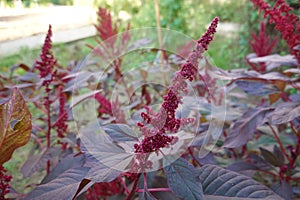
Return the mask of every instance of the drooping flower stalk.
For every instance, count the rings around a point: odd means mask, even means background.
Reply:
[[[188,93],[186,80],[193,81],[197,77],[199,73],[198,68],[198,61],[203,58],[203,53],[207,50],[208,46],[214,37],[219,19],[216,17],[212,22],[207,30],[197,42],[193,51],[189,55],[187,61],[182,65],[180,70],[176,74],[172,81],[172,83],[169,87],[167,93],[164,97],[164,100],[160,109],[158,113],[154,113],[149,108],[147,113],[144,112],[140,114],[144,121],[144,123],[138,122],[137,124],[144,136],[144,138],[141,142],[134,145],[135,153],[148,153],[157,151],[161,148],[163,148],[173,144],[179,139],[175,137],[167,135],[166,133],[176,133],[180,127],[194,122],[194,118],[176,118],[175,113],[178,107],[182,102],[182,93],[186,94]],[[147,124],[152,126],[152,128],[148,128]]]

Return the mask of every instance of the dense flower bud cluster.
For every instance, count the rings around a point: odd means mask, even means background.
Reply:
[[[62,138],[65,137],[65,133],[67,133],[68,126],[66,122],[67,122],[68,118],[68,113],[65,108],[66,100],[66,96],[63,91],[63,87],[60,87],[59,90],[60,94],[59,95],[59,114],[58,119],[59,119],[57,123],[56,124],[56,128],[58,135],[58,137]]]
[[[215,18],[206,32],[197,42],[194,49],[190,54],[186,62],[181,67],[180,71],[177,72],[171,84],[168,89],[167,93],[164,97],[164,100],[160,110],[157,114],[149,112],[147,113],[144,112],[140,114],[142,118],[146,124],[152,125],[153,128],[149,128],[149,127],[140,122],[137,124],[144,135],[144,139],[138,144],[133,145],[136,153],[146,153],[155,152],[162,148],[167,147],[171,144],[174,144],[178,139],[177,137],[171,136],[166,135],[166,132],[175,133],[179,130],[180,126],[184,126],[188,124],[193,122],[195,120],[190,118],[184,119],[176,118],[175,114],[178,107],[182,102],[182,98],[181,93],[187,93],[187,86],[186,80],[191,81],[199,74],[198,69],[198,63],[199,59],[203,58],[202,55],[207,48],[209,44],[213,39],[219,19]]]
[[[56,72],[54,71],[54,67],[57,61],[56,60],[54,57],[54,56],[51,51],[52,45],[51,36],[52,38],[52,29],[51,25],[49,25],[49,29],[42,48],[42,52],[40,56],[41,61],[36,61],[35,68],[39,70],[41,79],[42,78],[46,78],[43,82],[43,84],[44,86],[49,84],[52,80]]]
[[[6,199],[5,196],[7,194],[10,192],[9,187],[10,187],[9,182],[11,181],[12,177],[13,176],[10,176],[6,175],[7,170],[5,170],[3,166],[0,166],[0,200],[4,200]]]

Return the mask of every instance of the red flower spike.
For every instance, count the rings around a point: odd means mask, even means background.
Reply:
[[[59,88],[59,114],[58,119],[59,119],[57,123],[56,124],[56,128],[58,135],[59,138],[64,138],[66,133],[67,133],[68,126],[67,122],[68,118],[68,113],[65,108],[66,100],[66,96],[63,91],[63,87],[61,85]]]
[[[174,133],[178,131],[181,126],[185,126],[189,124],[194,122],[194,119],[180,119],[176,118],[175,114],[178,106],[182,103],[180,93],[187,93],[187,85],[186,80],[192,81],[198,74],[198,60],[203,58],[202,54],[207,50],[208,46],[214,37],[219,19],[216,17],[212,22],[208,29],[197,42],[194,49],[190,54],[186,62],[181,67],[180,71],[177,72],[171,84],[168,89],[167,93],[164,98],[160,111],[156,114],[148,112],[148,113],[143,112],[141,115],[146,124],[151,124],[154,128],[149,128],[143,125],[139,121],[138,125],[140,129],[144,136],[144,139],[138,144],[134,144],[135,152],[141,154],[146,153],[155,152],[162,148],[166,147],[177,142],[178,138],[173,136],[166,135],[166,132]]]
[[[50,24],[49,26],[48,32],[47,34],[42,48],[42,52],[40,56],[41,61],[36,61],[35,66],[35,68],[39,70],[41,79],[42,78],[46,78],[43,82],[43,84],[44,86],[50,84],[48,83],[52,82],[53,77],[56,72],[54,71],[54,67],[57,61],[56,60],[53,55],[51,50],[52,48],[52,43],[51,39],[52,35],[52,28]],[[49,75],[49,79],[48,77]]]

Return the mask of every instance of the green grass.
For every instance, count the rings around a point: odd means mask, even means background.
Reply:
[[[84,39],[68,43],[56,44],[53,45],[53,53],[59,64],[63,66],[68,66],[69,62],[73,60],[80,60],[90,53],[90,48],[88,48],[85,44],[96,45],[96,42],[95,42],[93,37],[92,37]],[[33,49],[25,48],[21,48],[21,50],[12,55],[0,58],[0,70],[3,71],[7,71],[12,66],[23,63],[24,64],[28,66],[32,66],[36,60],[39,60],[39,56],[41,52],[41,47],[40,47]]]

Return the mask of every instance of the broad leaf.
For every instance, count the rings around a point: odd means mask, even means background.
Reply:
[[[31,124],[31,115],[22,96],[20,92],[17,88],[14,88],[11,96],[9,100],[0,106],[0,161],[0,165],[9,160],[11,157],[15,149],[25,145],[30,139],[32,125]]]
[[[137,141],[138,139],[138,137],[135,131],[131,129],[128,125],[124,124],[111,124],[101,127],[113,140],[113,141],[117,142],[132,141]]]
[[[59,149],[55,148],[51,148],[47,149],[45,148],[43,151],[36,155],[32,156],[29,157],[24,164],[20,170],[24,177],[28,177],[30,176],[37,171],[38,171],[46,167],[46,162],[56,157],[57,159],[58,157]]]
[[[184,199],[189,200],[199,200],[203,199],[203,195],[201,186],[196,180],[194,167],[185,160],[186,159],[181,158],[170,164],[170,160],[171,160],[170,156],[166,156],[163,160],[164,166],[164,171],[167,178],[168,184],[171,190],[178,196]]]
[[[269,113],[274,109],[270,108],[266,108],[260,107],[262,108],[252,108],[246,111],[234,124],[231,130],[230,134],[226,139],[224,143],[224,147],[231,148],[236,148],[241,146],[245,144],[252,138],[255,131],[257,127],[263,124],[267,121]]]
[[[271,189],[286,200],[291,200],[293,195],[293,187],[291,185],[284,181],[279,181],[281,182],[275,183],[275,184],[271,186]]]
[[[64,158],[51,170],[49,174],[48,173],[44,179],[43,179],[41,183],[44,184],[49,182],[56,178],[61,174],[67,170],[71,169],[72,168],[76,168],[82,166],[84,163],[84,157],[83,155],[75,156],[75,158],[73,154],[70,154]]]
[[[199,177],[203,188],[204,195],[212,195],[217,197],[237,197],[257,199],[267,199],[282,200],[282,198],[277,195],[271,190],[265,186],[262,185],[252,179],[248,177],[222,168],[217,166],[211,165],[205,165],[200,169],[200,173]]]
[[[89,168],[84,167],[80,167],[78,168],[70,169],[66,171],[59,176],[55,179],[46,184],[41,185],[36,188],[27,195],[24,199],[25,200],[51,200],[55,199],[64,200],[68,200],[72,199],[74,195],[77,191],[81,183],[89,169]]]
[[[250,94],[256,96],[261,96],[268,95],[280,92],[278,88],[274,85],[269,83],[258,81],[250,81],[242,80],[238,80],[235,82],[238,87],[239,88],[248,94]]]
[[[97,165],[91,168],[85,177],[85,178],[93,181],[94,182],[110,182],[117,178],[121,173],[121,171],[116,170],[112,168],[108,167],[103,164],[99,162],[98,161]]]
[[[300,102],[284,102],[277,105],[276,108],[272,114],[272,116],[271,120],[272,124],[283,124],[293,120],[294,119],[300,116]]]

